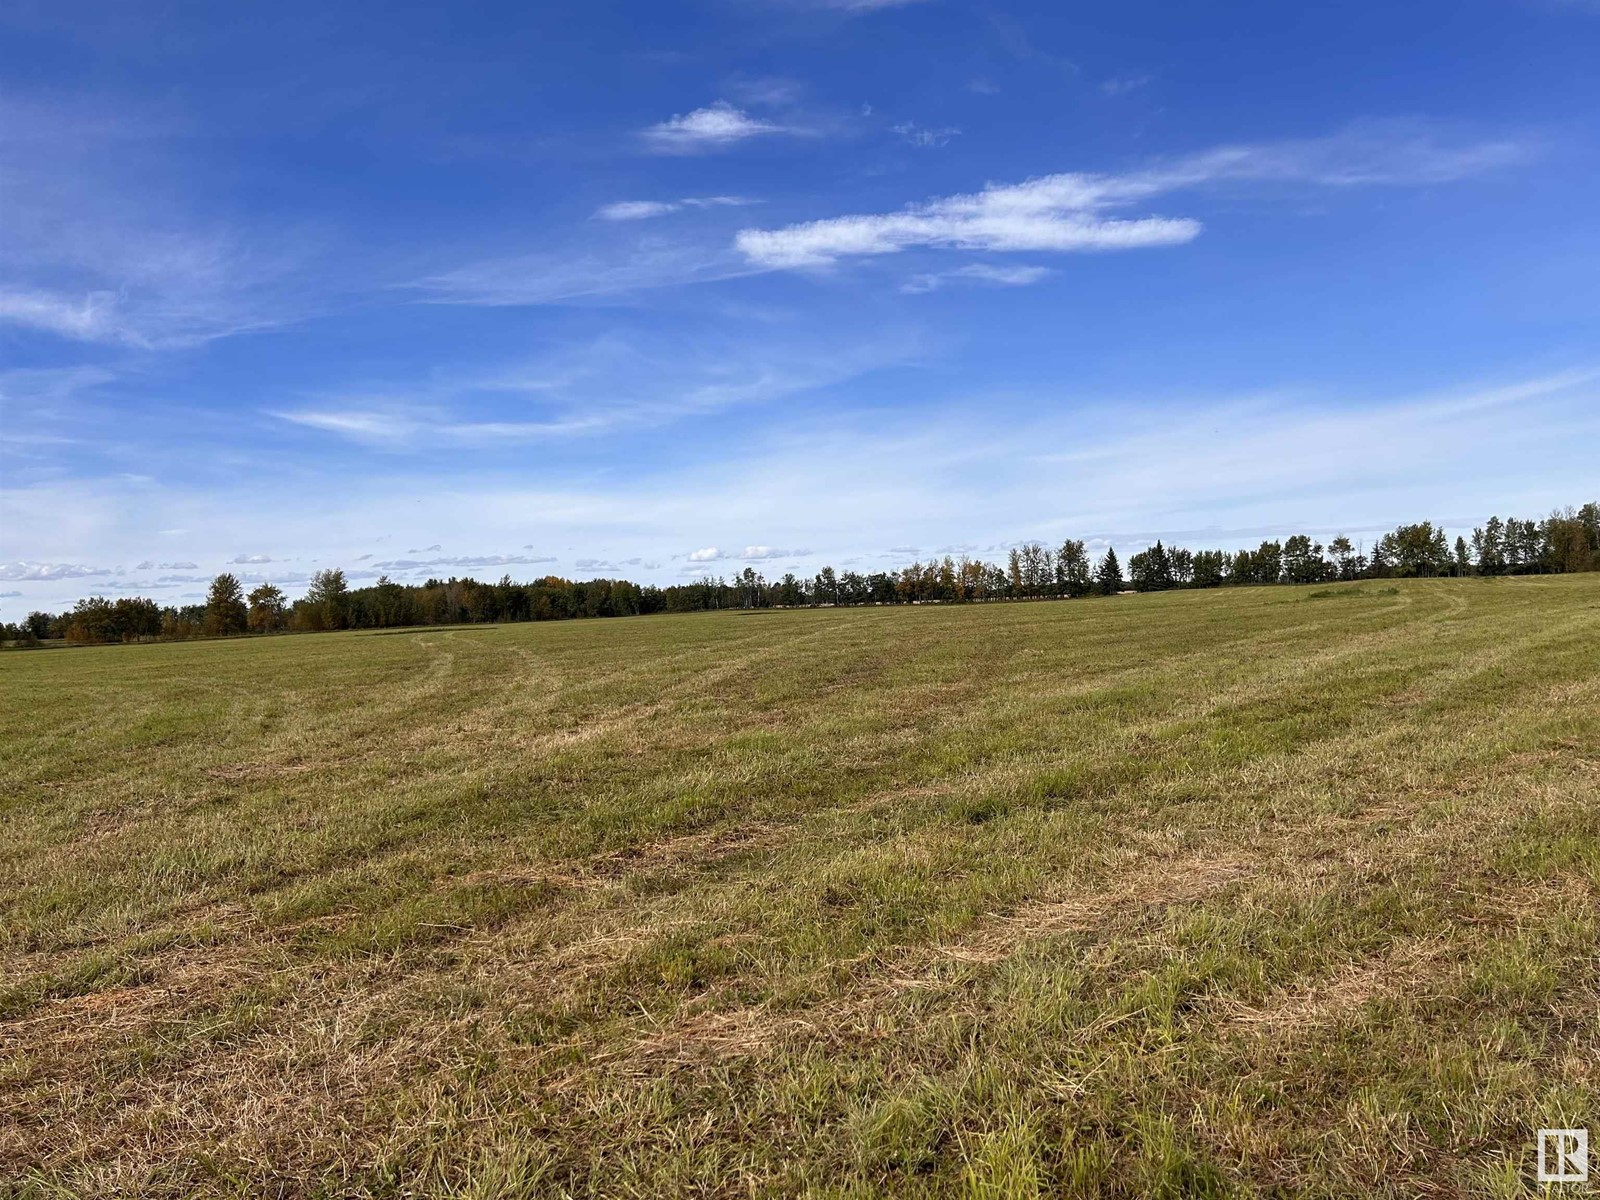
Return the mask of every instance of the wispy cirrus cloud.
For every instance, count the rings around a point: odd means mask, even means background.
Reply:
[[[338,435],[376,448],[407,449],[430,446],[465,447],[545,440],[597,431],[612,424],[599,416],[544,420],[465,420],[443,409],[399,405],[385,408],[349,408],[270,411],[268,415],[290,423]]]
[[[471,555],[429,558],[425,559],[400,559],[381,561],[372,564],[372,571],[403,572],[430,570],[438,568],[461,569],[479,569],[518,565],[535,565],[552,563],[558,561],[553,556],[497,555]]]
[[[431,452],[471,447],[491,448],[600,435],[624,429],[654,427],[744,406],[767,404],[804,394],[916,356],[919,349],[914,338],[890,337],[845,347],[830,345],[825,353],[810,342],[752,345],[746,339],[717,335],[690,344],[681,339],[626,338],[612,335],[552,358],[438,381],[429,388],[408,393],[382,389],[316,398],[299,407],[269,410],[268,416],[381,450]]]
[[[593,214],[596,219],[611,221],[632,221],[654,218],[687,209],[700,209],[744,206],[758,202],[743,196],[726,196],[686,197],[670,201],[639,200],[614,202],[601,207]]]
[[[0,290],[0,322],[48,332],[78,341],[141,341],[119,316],[116,293],[108,291],[93,291],[79,297],[63,295],[41,290],[9,290]]]
[[[640,136],[646,147],[655,153],[688,154],[724,149],[751,138],[793,132],[782,124],[754,117],[724,100],[719,100],[705,107],[673,117],[641,131]]]
[[[896,124],[890,128],[904,143],[920,148],[933,148],[947,145],[951,139],[961,134],[962,130],[958,127],[925,127],[909,121]]]
[[[895,8],[906,7],[926,1],[924,0],[788,0],[794,6],[853,14],[861,14]]]
[[[678,244],[642,239],[625,244],[560,252],[513,253],[484,259],[417,280],[409,285],[423,303],[499,307],[595,301],[649,289],[719,281],[760,273],[767,268],[755,266],[727,245]]]
[[[900,292],[908,294],[922,294],[936,290],[951,282],[972,282],[1011,287],[1026,286],[1040,281],[1055,273],[1049,268],[1033,265],[998,266],[982,263],[974,263],[953,270],[915,275],[901,285]]]
[[[1122,96],[1147,86],[1153,78],[1148,74],[1140,73],[1112,77],[1103,81],[1100,85],[1100,89],[1103,94],[1113,97]]]
[[[737,561],[752,530],[771,546],[814,547],[809,569],[898,548],[1004,546],[1020,539],[1183,535],[1183,544],[1232,546],[1340,523],[1350,535],[1425,517],[1471,528],[1492,513],[1530,515],[1587,499],[1572,481],[1592,479],[1592,447],[1600,433],[1600,371],[1582,371],[1429,394],[1354,394],[1344,379],[1313,389],[1261,389],[1242,399],[1231,389],[1198,399],[1114,394],[1068,406],[1049,388],[1033,414],[997,422],[987,394],[973,393],[952,404],[860,417],[818,415],[799,437],[773,440],[732,461],[718,449],[650,469],[587,478],[551,471],[534,481],[487,469],[481,456],[362,479],[336,472],[317,490],[272,471],[203,488],[152,488],[109,476],[18,487],[5,478],[3,532],[11,560],[46,563],[61,540],[61,515],[77,513],[71,533],[75,564],[115,563],[126,546],[169,537],[197,562],[220,559],[265,527],[306,561],[348,566],[399,525],[412,542],[476,540],[460,552],[489,560],[503,547],[537,544],[524,555],[605,553],[612,562],[640,557],[639,578],[663,580]],[[61,574],[20,584],[37,607],[65,607],[104,583]],[[687,562],[686,547],[714,550],[717,557]],[[450,571],[410,553],[420,570]],[[916,470],[886,470],[888,463],[916,463]]]
[[[989,251],[1104,251],[1183,244],[1199,235],[1202,223],[1189,217],[1119,216],[1115,212],[1178,190],[1229,182],[1284,183],[1334,187],[1442,184],[1524,160],[1533,152],[1529,145],[1507,139],[1450,144],[1427,127],[1402,122],[1356,127],[1326,138],[1221,147],[1122,174],[1062,173],[916,204],[894,213],[854,215],[824,219],[769,230],[745,229],[737,235],[736,246],[752,264],[776,269],[827,266],[842,258],[888,254],[916,247]]]
[[[293,281],[304,265],[302,238],[283,231],[259,240],[196,208],[190,189],[171,182],[186,172],[183,141],[194,128],[163,113],[82,101],[43,100],[15,93],[0,100],[0,211],[5,211],[6,235],[0,243],[0,323],[78,342],[145,348],[193,345],[247,330],[280,325],[301,315],[306,306]],[[171,178],[160,183],[163,165]]]

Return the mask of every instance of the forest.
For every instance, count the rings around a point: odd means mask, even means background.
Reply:
[[[408,626],[532,621],[734,609],[981,602],[1075,598],[1183,588],[1301,584],[1397,577],[1522,575],[1600,570],[1600,504],[1591,502],[1537,519],[1493,518],[1451,544],[1442,528],[1428,521],[1400,526],[1364,550],[1342,534],[1324,545],[1303,534],[1237,551],[1170,548],[1159,541],[1121,563],[1113,547],[1094,557],[1083,540],[1067,539],[1057,548],[1030,541],[1011,548],[1004,563],[948,555],[885,572],[837,571],[829,565],[808,579],[790,573],[771,581],[750,565],[731,578],[709,575],[693,582],[660,587],[618,579],[570,580],[553,575],[525,583],[452,578],[409,585],[381,577],[369,586],[352,587],[342,569],[315,572],[304,597],[291,601],[281,587],[265,582],[248,591],[231,572],[216,576],[204,603],[166,607],[147,597],[87,597],[64,613],[31,612],[22,622],[0,624],[0,639],[14,649],[50,643],[93,644]]]

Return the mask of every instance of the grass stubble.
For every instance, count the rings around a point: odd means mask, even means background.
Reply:
[[[1145,595],[1107,601],[733,614],[105,648],[0,657],[0,1196],[846,1196],[1530,1195],[1534,1128],[1600,1123],[1600,576]]]

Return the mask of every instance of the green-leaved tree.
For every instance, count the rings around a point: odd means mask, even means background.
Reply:
[[[248,614],[239,580],[233,574],[224,572],[215,577],[209,589],[202,622],[204,631],[209,636],[222,636],[243,633],[247,628]]]

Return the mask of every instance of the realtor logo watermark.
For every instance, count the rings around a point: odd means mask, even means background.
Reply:
[[[1586,1128],[1564,1129],[1538,1129],[1537,1154],[1537,1181],[1541,1183],[1583,1183],[1589,1180],[1588,1155],[1588,1132]]]

